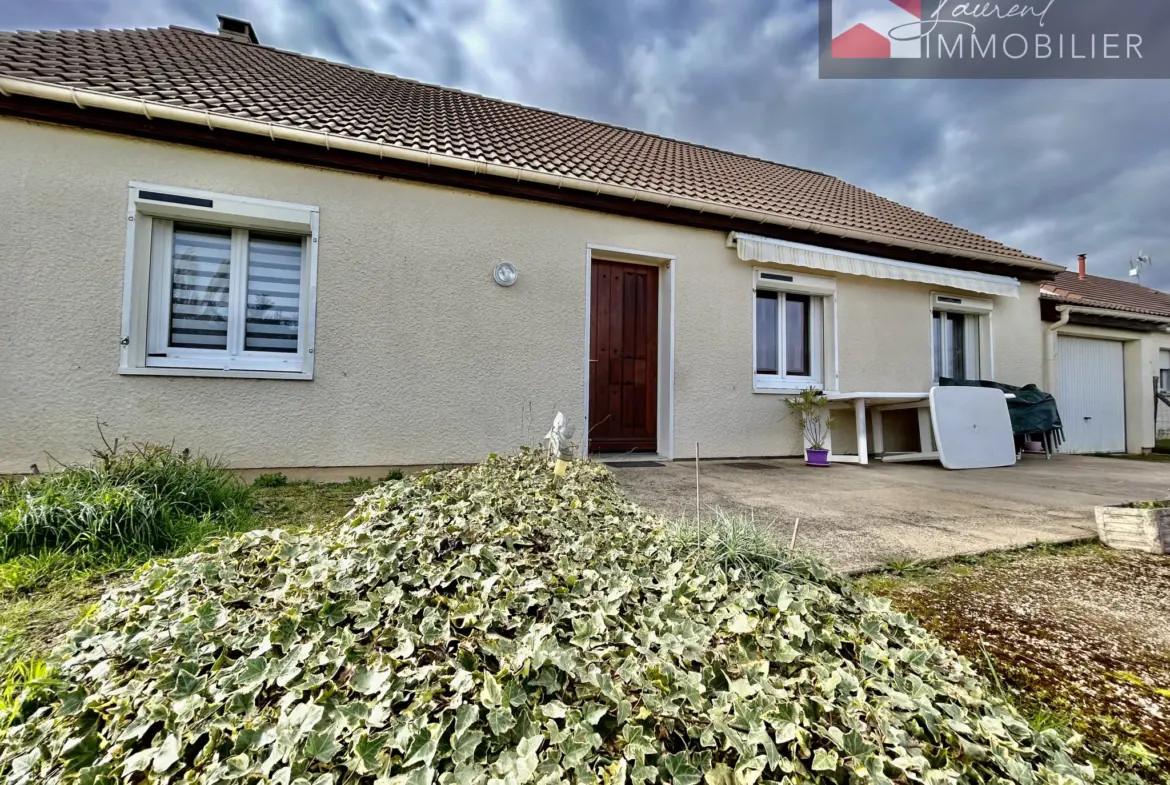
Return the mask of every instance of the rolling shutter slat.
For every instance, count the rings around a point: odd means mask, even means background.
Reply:
[[[227,348],[227,330],[231,245],[231,232],[227,231],[181,226],[175,226],[173,244],[169,345],[175,347],[223,350]]]
[[[249,351],[295,353],[298,348],[299,319],[301,284],[302,243],[300,239],[253,233],[249,238],[248,257],[247,303],[244,348]]]

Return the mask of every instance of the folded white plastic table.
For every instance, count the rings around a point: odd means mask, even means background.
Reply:
[[[846,408],[851,404],[855,412],[857,455],[845,455],[833,453],[831,443],[831,432],[826,446],[830,449],[829,461],[839,463],[857,463],[866,466],[869,462],[869,448],[866,424],[866,415],[868,409],[872,423],[874,453],[887,463],[938,460],[939,454],[933,449],[933,430],[930,412],[929,392],[869,392],[825,393],[830,408]],[[884,455],[883,412],[906,409],[917,409],[920,451]],[[1010,394],[1004,394],[1008,399],[1016,397]]]

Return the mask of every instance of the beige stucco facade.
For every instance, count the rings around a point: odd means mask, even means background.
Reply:
[[[585,414],[587,250],[592,243],[672,258],[673,353],[672,434],[676,457],[690,456],[697,441],[705,457],[797,454],[801,446],[777,395],[753,393],[752,268],[727,247],[725,234],[434,186],[314,168],[61,127],[0,118],[0,261],[0,472],[25,472],[33,462],[80,460],[98,439],[97,422],[132,440],[165,442],[222,455],[236,467],[382,466],[474,461],[487,453],[538,442],[559,409],[581,424]],[[127,185],[131,180],[320,206],[314,377],[312,381],[119,375],[126,236]],[[837,280],[837,363],[841,391],[925,391],[931,380],[930,286],[843,275]],[[991,319],[994,378],[1010,384],[1042,383],[1043,338],[1036,285],[1022,284],[1019,299],[996,297]],[[521,275],[510,289],[492,284],[491,267],[506,259]]]

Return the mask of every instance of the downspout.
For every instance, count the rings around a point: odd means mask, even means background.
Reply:
[[[1060,329],[1068,323],[1074,306],[1068,305],[1058,305],[1056,308],[1061,317],[1056,322],[1049,326],[1046,335],[1046,349],[1045,378],[1046,391],[1055,396],[1057,375],[1056,368],[1058,339],[1057,334]]]

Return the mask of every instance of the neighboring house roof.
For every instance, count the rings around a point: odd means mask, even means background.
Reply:
[[[1157,316],[1170,317],[1170,294],[1126,281],[1090,275],[1081,280],[1076,272],[1066,271],[1058,274],[1053,281],[1041,284],[1042,294],[1045,298],[1067,304]]]
[[[262,125],[328,134],[335,140],[357,140],[382,146],[369,152],[417,151],[436,156],[434,163],[455,166],[455,158],[557,177],[556,184],[588,191],[592,183],[611,192],[694,209],[712,209],[728,215],[885,244],[1051,272],[1058,266],[848,184],[833,176],[383,74],[190,29],[175,27],[163,29],[0,33],[0,91],[129,111],[156,117],[163,106],[197,111],[209,127],[218,116],[253,121],[250,132],[269,135]],[[110,105],[94,104],[93,94],[124,99]],[[197,122],[188,111],[184,121]]]

